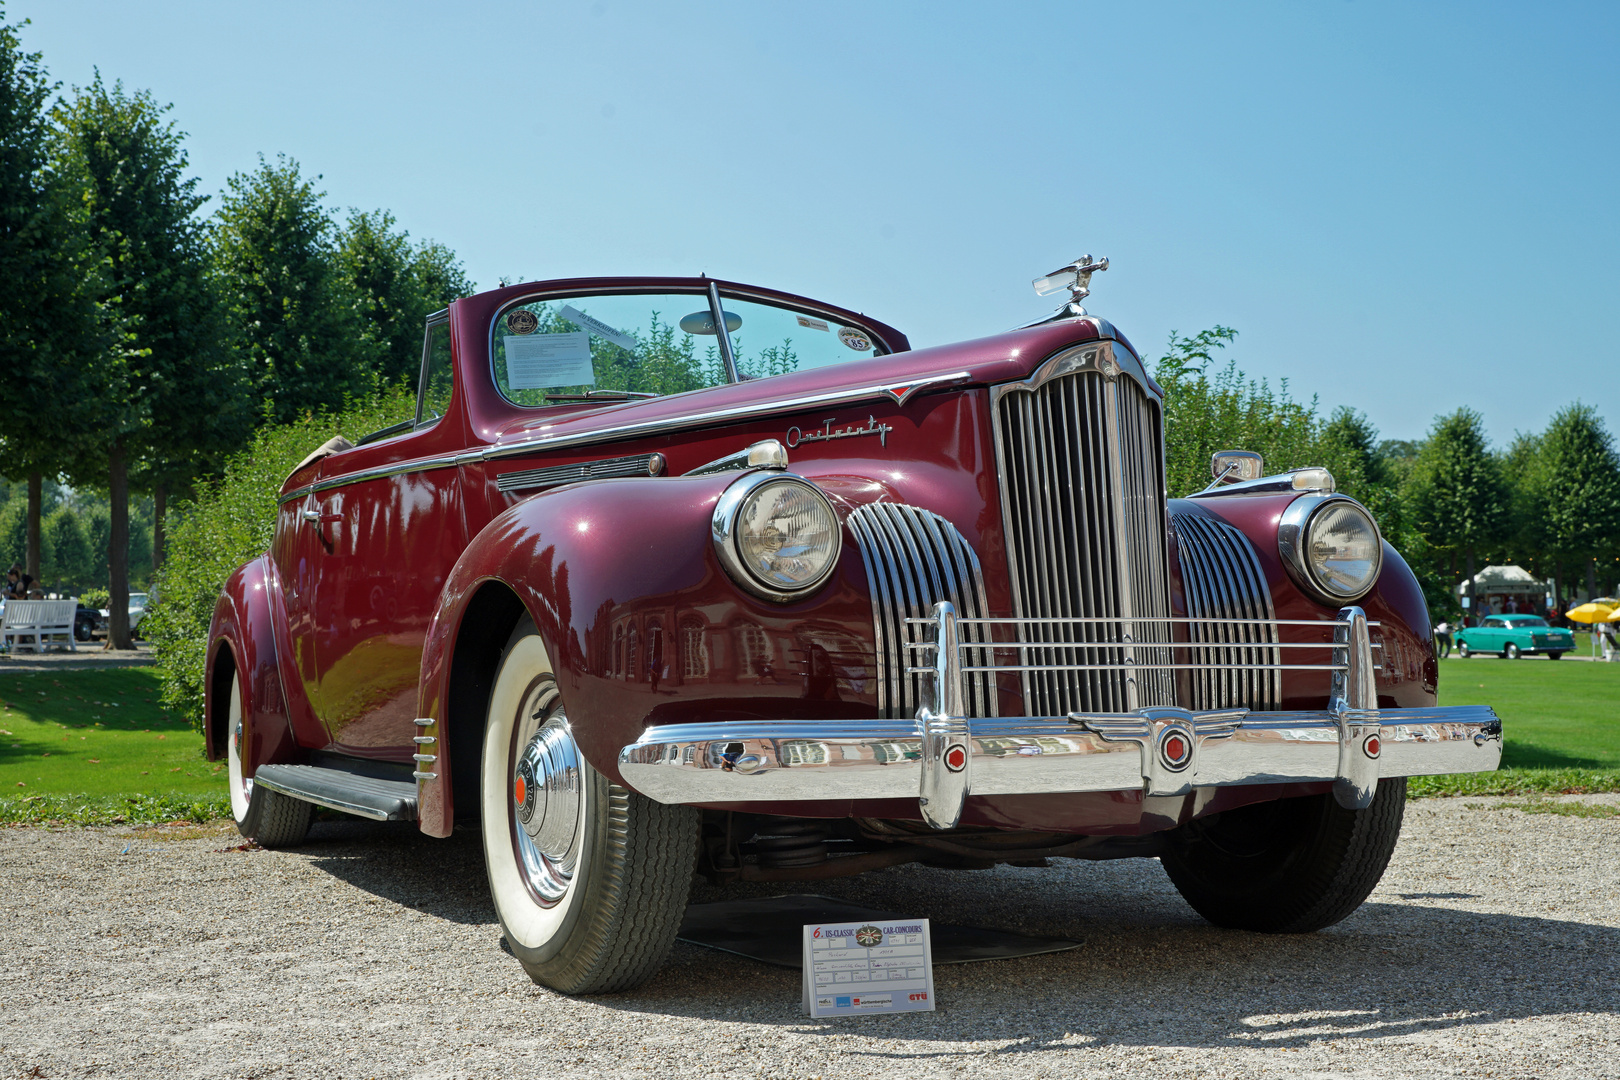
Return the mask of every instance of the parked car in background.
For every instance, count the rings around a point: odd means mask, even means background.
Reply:
[[[105,614],[97,609],[86,606],[82,602],[77,605],[77,609],[75,614],[74,635],[79,642],[90,642],[97,634],[103,631],[105,624]]]
[[[961,870],[1069,859],[1157,858],[1192,906],[1216,925],[1270,932],[1313,931],[1346,917],[1378,883],[1399,835],[1408,776],[1496,769],[1502,726],[1488,706],[1437,707],[1433,634],[1420,585],[1366,510],[1319,468],[1266,476],[1256,453],[1217,454],[1210,486],[1186,499],[1166,498],[1162,392],[1123,333],[1078,305],[1098,264],[1086,259],[1036,283],[1070,297],[1052,317],[994,337],[921,350],[877,319],[800,296],[702,277],[557,279],[462,298],[427,320],[416,414],[355,444],[336,438],[310,455],[283,483],[271,550],[233,573],[215,607],[205,664],[208,756],[225,760],[237,828],[269,847],[300,843],[316,804],[367,818],[413,820],[431,837],[478,819],[492,895],[509,950],[536,981],[574,994],[625,989],[652,975],[675,940],[694,870],[717,882],[804,882],[913,862]]]
[[[1494,654],[1506,659],[1515,659],[1524,654],[1544,654],[1555,661],[1574,648],[1573,634],[1570,630],[1551,627],[1542,616],[1505,614],[1486,617],[1479,626],[1462,628],[1456,635],[1457,653],[1464,658],[1484,653]]]
[[[144,591],[129,594],[127,611],[131,635],[136,638],[140,638],[139,626],[155,603],[155,597]],[[110,618],[110,609],[100,609],[102,631],[107,630]]]

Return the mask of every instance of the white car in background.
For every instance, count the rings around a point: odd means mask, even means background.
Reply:
[[[139,626],[146,616],[151,605],[155,602],[148,593],[142,592],[129,594],[128,609],[129,628],[132,636],[139,637]],[[102,626],[104,630],[109,627],[110,609],[101,609]]]

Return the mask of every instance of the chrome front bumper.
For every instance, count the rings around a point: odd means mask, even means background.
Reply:
[[[1141,790],[1150,795],[1177,795],[1206,787],[1332,781],[1338,802],[1352,809],[1369,805],[1380,777],[1488,771],[1499,767],[1502,723],[1488,706],[1376,710],[1372,645],[1363,611],[1346,607],[1331,626],[1335,640],[1313,647],[1332,651],[1330,663],[1275,666],[1333,671],[1333,694],[1324,710],[1283,712],[1197,711],[1155,706],[1117,714],[1076,713],[1061,717],[969,718],[961,715],[962,655],[952,606],[942,602],[928,621],[934,628],[933,707],[921,708],[915,721],[859,720],[684,724],[650,728],[620,754],[620,772],[629,786],[663,803],[776,802],[918,798],[924,819],[939,828],[955,827],[967,796]]]

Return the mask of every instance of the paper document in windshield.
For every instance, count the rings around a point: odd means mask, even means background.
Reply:
[[[934,1010],[935,1006],[929,920],[919,919],[901,922],[818,924],[804,925],[802,996],[804,1009],[813,1017]]]
[[[561,388],[595,384],[588,332],[576,332],[503,337],[509,387],[514,390]]]

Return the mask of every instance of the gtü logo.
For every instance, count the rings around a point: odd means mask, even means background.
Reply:
[[[926,1001],[928,997],[927,993],[914,993],[910,994],[909,999],[912,1001]]]

